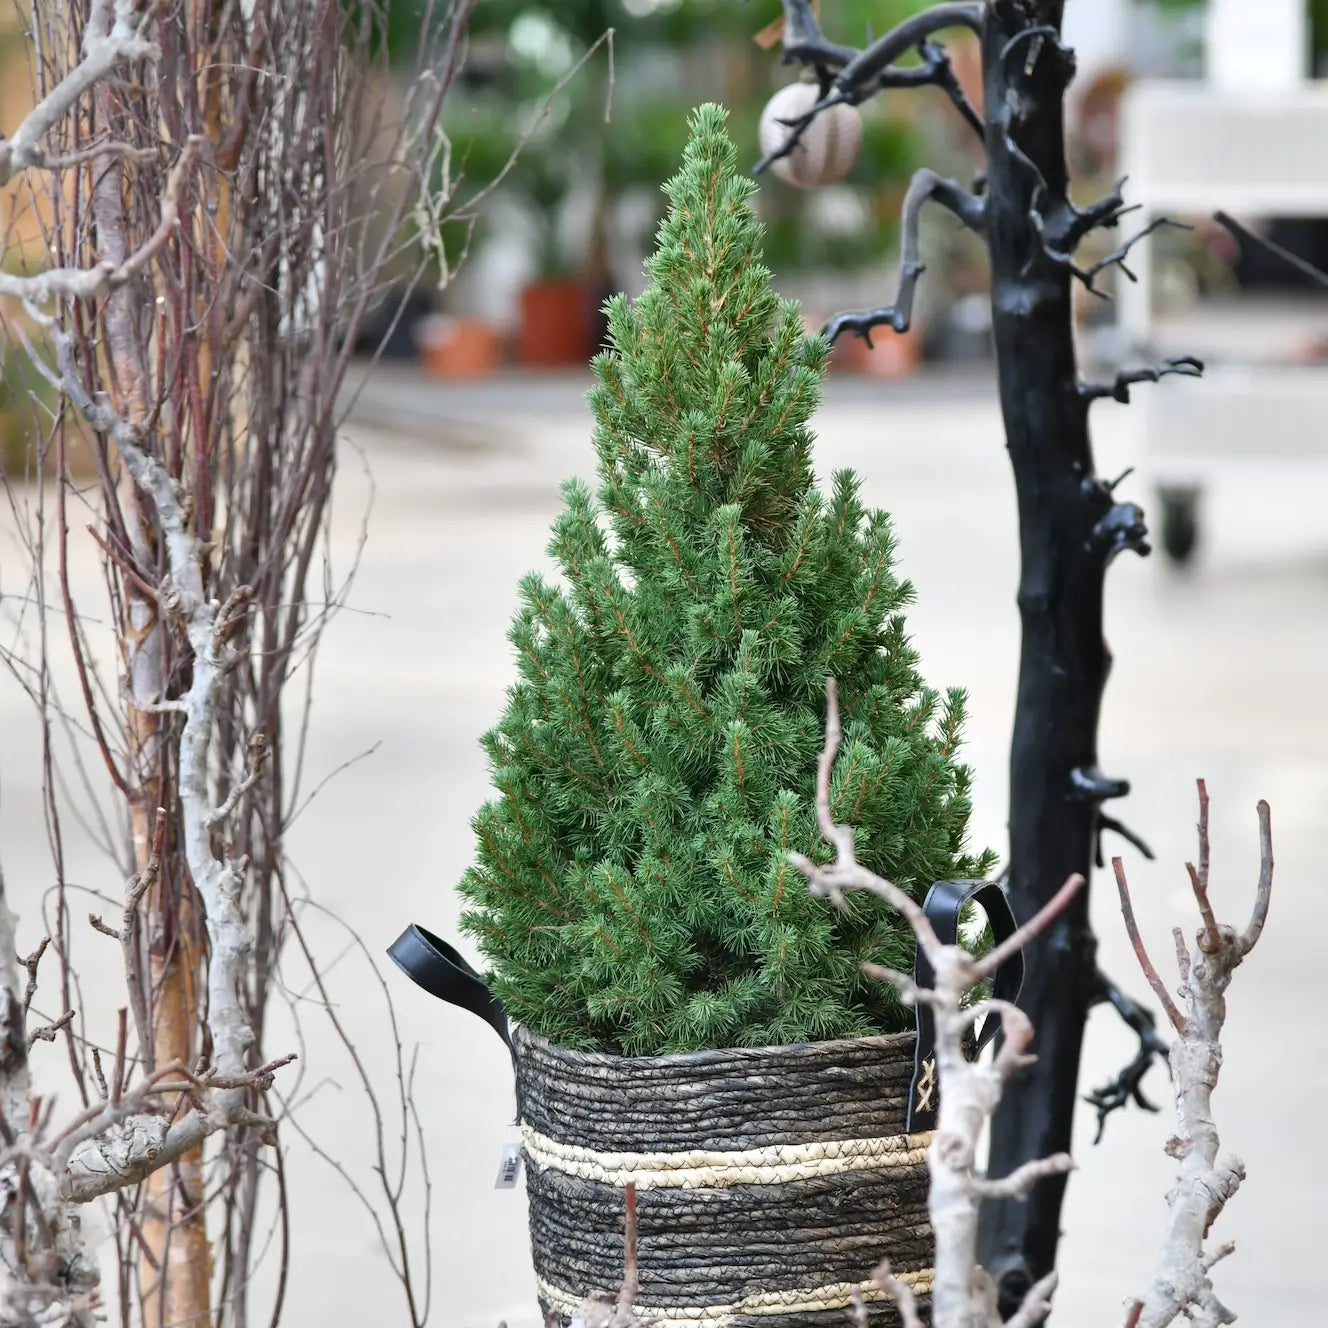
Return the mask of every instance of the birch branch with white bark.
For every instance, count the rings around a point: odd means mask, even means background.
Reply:
[[[1199,780],[1199,865],[1186,864],[1201,921],[1191,952],[1179,927],[1173,933],[1181,982],[1178,1005],[1159,978],[1140,935],[1122,862],[1118,857],[1113,862],[1125,922],[1138,959],[1177,1032],[1170,1057],[1179,1129],[1165,1149],[1179,1164],[1178,1180],[1168,1197],[1169,1215],[1167,1231],[1157,1270],[1145,1295],[1130,1306],[1126,1321],[1133,1328],[1165,1328],[1182,1315],[1201,1328],[1214,1328],[1234,1322],[1237,1316],[1217,1298],[1210,1274],[1214,1265],[1233,1251],[1229,1243],[1211,1251],[1205,1247],[1212,1227],[1246,1176],[1243,1161],[1232,1153],[1223,1153],[1211,1103],[1223,1061],[1221,1040],[1226,1018],[1226,993],[1235,971],[1259,940],[1268,916],[1274,865],[1269,804],[1258,802],[1261,861],[1251,920],[1242,932],[1217,921],[1209,891],[1209,801],[1205,781]]]
[[[182,193],[185,179],[197,155],[199,140],[191,138],[186,143],[168,179],[161,201],[160,219],[153,233],[136,249],[119,262],[104,260],[87,268],[57,267],[26,275],[0,272],[0,295],[22,299],[40,323],[48,326],[49,318],[36,307],[55,299],[91,300],[108,294],[122,287],[139,275],[162,250],[179,224]]]
[[[50,373],[91,424],[112,440],[134,482],[154,506],[165,538],[169,581],[164,601],[187,635],[193,654],[192,681],[183,696],[178,779],[182,835],[191,876],[204,905],[209,936],[208,1019],[213,1068],[200,1073],[178,1063],[161,1067],[128,1091],[123,1091],[126,1022],[123,1011],[113,1074],[104,1102],[94,1103],[49,1140],[40,1121],[27,1070],[27,1039],[23,1025],[25,1002],[15,969],[14,921],[0,894],[0,1130],[0,1189],[21,1197],[0,1240],[0,1323],[69,1325],[78,1328],[93,1321],[95,1279],[75,1275],[86,1264],[71,1207],[133,1184],[175,1161],[219,1129],[272,1126],[245,1106],[248,1092],[270,1088],[273,1074],[293,1056],[250,1070],[245,1060],[254,1040],[240,1002],[240,986],[251,939],[238,905],[241,869],[213,849],[212,831],[234,807],[234,799],[213,807],[208,796],[208,756],[220,683],[236,658],[228,641],[248,599],[242,587],[222,605],[205,594],[202,542],[188,524],[184,495],[162,464],[145,449],[140,432],[88,394],[74,371],[70,339],[55,330],[59,372]],[[135,881],[129,891],[122,941],[143,885]],[[183,1094],[193,1109],[169,1114],[162,1104]],[[250,753],[256,770],[265,758],[265,743],[256,737]],[[45,1248],[51,1257],[34,1265],[33,1254]]]
[[[5,1149],[0,1158],[0,1205],[7,1218],[0,1233],[0,1323],[18,1328],[94,1328],[99,1303],[97,1295],[98,1269],[85,1253],[78,1223],[61,1201],[57,1178],[42,1163],[43,1157],[29,1146],[40,1116],[41,1104],[33,1095],[25,1027],[24,994],[16,964],[16,917],[9,909],[0,872],[0,1135]]]
[[[86,93],[124,66],[159,56],[159,47],[144,35],[158,5],[152,0],[93,0],[84,32],[80,60],[25,117],[11,137],[0,142],[0,186],[9,182],[16,174],[28,169],[60,169],[108,152],[132,155],[131,150],[121,145],[106,144],[72,156],[51,155],[44,146],[45,138],[77,107]]]
[[[853,829],[833,822],[829,782],[842,737],[834,679],[827,684],[826,741],[818,764],[817,809],[822,836],[836,850],[835,860],[823,866],[796,852],[789,857],[813,890],[842,908],[846,891],[861,890],[883,898],[906,918],[935,972],[934,988],[923,991],[908,974],[864,964],[864,972],[896,985],[906,1003],[926,1002],[934,1013],[937,1075],[940,1097],[935,1136],[927,1154],[930,1180],[929,1212],[935,1240],[932,1316],[933,1328],[1000,1328],[994,1283],[977,1261],[978,1214],[982,1198],[995,1196],[1025,1197],[1040,1178],[1069,1172],[1073,1160],[1063,1154],[1031,1162],[1004,1179],[992,1180],[978,1173],[976,1164],[980,1135],[999,1102],[1005,1082],[1033,1059],[1028,1050],[1035,1031],[1025,1015],[1009,1002],[993,1000],[966,1005],[969,994],[1055,919],[1085,883],[1073,876],[1041,912],[989,953],[977,957],[959,945],[942,945],[921,907],[907,893],[861,866],[855,858]],[[990,1064],[969,1061],[965,1048],[971,1028],[989,1014],[1001,1019],[1005,1038]],[[1031,1328],[1046,1318],[1057,1279],[1054,1273],[1035,1284],[1008,1325]],[[886,1266],[876,1274],[882,1288],[894,1295],[906,1328],[922,1328],[916,1305],[903,1295]]]
[[[74,370],[71,341],[63,332],[53,331],[59,366],[58,383],[91,425],[111,439],[139,491],[153,503],[165,540],[169,583],[162,602],[183,628],[193,653],[192,682],[179,701],[184,720],[180,736],[178,784],[182,837],[191,878],[203,902],[209,939],[207,1020],[215,1074],[197,1108],[168,1125],[158,1116],[140,1118],[109,1103],[94,1127],[79,1129],[79,1151],[62,1146],[62,1195],[78,1203],[132,1183],[175,1160],[220,1128],[241,1125],[271,1126],[247,1110],[244,1098],[256,1081],[245,1060],[254,1040],[240,1001],[240,983],[250,947],[249,930],[239,907],[240,868],[213,850],[212,829],[230,813],[236,800],[215,808],[208,795],[208,753],[215,726],[217,698],[225,674],[236,660],[228,641],[250,592],[241,587],[222,605],[205,594],[202,540],[188,526],[185,495],[162,463],[145,449],[140,431],[88,394]],[[266,745],[258,738],[252,751],[255,767],[261,765]]]

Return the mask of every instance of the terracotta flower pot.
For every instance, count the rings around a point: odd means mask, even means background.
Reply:
[[[483,377],[494,372],[499,365],[501,357],[501,344],[498,334],[492,326],[480,319],[439,317],[423,320],[419,333],[419,347],[421,363],[430,375],[442,379],[457,379]]]
[[[884,327],[873,332],[871,348],[861,337],[845,338],[841,347],[837,347],[836,360],[843,354],[845,367],[852,371],[883,379],[903,379],[912,376],[917,370],[921,361],[922,341],[920,330],[916,324],[903,334],[895,333],[890,327]]]
[[[520,321],[517,358],[521,364],[533,367],[567,367],[586,364],[593,352],[594,345],[592,297],[586,285],[576,280],[543,280],[527,286],[520,294]]]

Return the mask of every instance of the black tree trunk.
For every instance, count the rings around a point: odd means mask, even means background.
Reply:
[[[1101,803],[1128,790],[1097,773],[1097,734],[1101,698],[1112,660],[1103,638],[1103,580],[1111,558],[1125,548],[1147,551],[1141,510],[1114,501],[1110,488],[1095,477],[1088,421],[1091,397],[1080,389],[1074,336],[1072,271],[1042,245],[1029,218],[1034,213],[1070,225],[1063,98],[1072,69],[1051,34],[1027,35],[1040,24],[1059,31],[1064,0],[1045,0],[1037,5],[990,5],[983,41],[988,166],[987,222],[1000,398],[1018,498],[1022,568],[1018,597],[1023,632],[1016,716],[1011,755],[1009,891],[1016,916],[1031,917],[1074,872],[1089,878]],[[1029,946],[1022,1006],[1036,1022],[1038,1062],[1009,1084],[993,1124],[991,1163],[996,1175],[1030,1159],[1070,1150],[1082,1037],[1089,1008],[1097,998],[1095,943],[1085,889],[1044,936]],[[1016,1307],[1030,1284],[1054,1268],[1065,1177],[1043,1180],[1028,1202],[994,1202],[984,1214],[983,1262],[1001,1284],[1003,1306]]]
[[[808,0],[785,0],[784,59],[810,65],[819,76],[822,98],[759,163],[758,171],[791,152],[816,116],[837,103],[858,104],[888,87],[941,87],[984,142],[987,170],[974,193],[930,170],[918,170],[904,200],[901,278],[893,305],[836,315],[826,327],[828,337],[908,330],[919,277],[919,218],[926,204],[944,208],[987,240],[992,271],[993,322],[1002,410],[1018,496],[1022,568],[1018,599],[1024,635],[1011,759],[1009,897],[1017,917],[1032,918],[1072,875],[1090,876],[1097,836],[1115,829],[1147,855],[1146,847],[1102,810],[1104,801],[1127,794],[1129,784],[1101,776],[1097,758],[1097,724],[1111,660],[1103,638],[1103,598],[1106,569],[1120,551],[1149,552],[1142,512],[1095,475],[1089,428],[1090,407],[1104,397],[1128,404],[1131,385],[1202,372],[1202,363],[1186,356],[1152,368],[1123,371],[1109,384],[1080,383],[1072,313],[1075,282],[1093,291],[1097,275],[1127,258],[1131,246],[1163,222],[1155,222],[1090,267],[1077,266],[1073,255],[1091,232],[1115,227],[1127,209],[1118,190],[1082,210],[1070,202],[1063,103],[1074,72],[1073,54],[1059,42],[1065,0],[990,0],[940,4],[916,14],[860,51],[827,42]],[[1090,1007],[1109,1000],[1140,1037],[1140,1053],[1113,1083],[1091,1095],[1101,1121],[1131,1099],[1147,1106],[1138,1087],[1154,1056],[1166,1052],[1153,1030],[1153,1018],[1100,975],[1086,889],[1026,953],[1026,979],[1020,1003],[1036,1027],[1038,1062],[1008,1085],[992,1127],[991,1171],[1000,1176],[1031,1160],[1070,1150],[1083,1032]],[[1000,1285],[1003,1311],[1017,1310],[1028,1287],[1055,1267],[1065,1177],[1044,1180],[1025,1203],[1003,1201],[984,1208],[981,1257]],[[965,26],[981,38],[985,109],[980,117],[969,103],[935,34]],[[913,49],[921,58],[915,65],[893,63]]]

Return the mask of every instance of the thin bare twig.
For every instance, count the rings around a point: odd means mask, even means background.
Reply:
[[[1209,800],[1205,782],[1200,779],[1197,783],[1200,809],[1198,827],[1199,851],[1199,867],[1186,863],[1187,870],[1204,926],[1201,944],[1207,950],[1219,945],[1221,940],[1215,915],[1209,897],[1210,844],[1209,833]]]
[[[1274,866],[1274,858],[1271,831],[1271,814],[1269,804],[1262,800],[1257,805],[1260,833],[1261,866],[1251,920],[1239,939],[1239,948],[1242,955],[1250,953],[1261,937],[1268,915]]]
[[[619,1323],[625,1326],[631,1324],[633,1309],[639,1289],[637,1210],[635,1183],[630,1183],[625,1187],[624,1264],[624,1275],[616,1306],[615,1327]]]
[[[20,961],[28,974],[28,980],[25,990],[23,1004],[23,1011],[26,1016],[30,1008],[33,999],[38,989],[38,966],[50,943],[51,938],[47,936],[42,938],[35,951]]]
[[[908,1285],[894,1276],[889,1260],[882,1260],[873,1274],[872,1279],[888,1295],[893,1299],[899,1311],[903,1328],[923,1328],[914,1293]],[[865,1307],[859,1292],[856,1301],[862,1309],[861,1322],[865,1325],[867,1321]]]
[[[1113,857],[1112,864],[1118,888],[1123,917],[1132,946],[1145,976],[1173,1026],[1179,1032],[1183,1032],[1185,1025],[1184,1018],[1152,962],[1138,928],[1122,859]]]
[[[66,1011],[53,1022],[28,1031],[28,1037],[30,1041],[42,1040],[53,1043],[60,1031],[68,1027],[75,1018],[75,1013],[72,1009]]]

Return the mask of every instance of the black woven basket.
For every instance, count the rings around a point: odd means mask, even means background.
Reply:
[[[776,1048],[726,1050],[643,1058],[574,1053],[519,1028],[514,1035],[533,1253],[543,1309],[568,1323],[571,1309],[591,1293],[616,1291],[623,1269],[624,1189],[631,1180],[637,1189],[640,1316],[660,1314],[668,1324],[776,1328],[843,1323],[853,1287],[878,1295],[864,1281],[883,1256],[925,1303],[931,1282],[925,1136],[905,1134],[916,1037],[912,1034]],[[894,1306],[877,1302],[869,1307],[872,1324],[898,1323]]]
[[[916,1033],[772,1048],[732,1049],[639,1058],[572,1052],[509,1024],[501,1003],[453,946],[413,925],[388,950],[394,961],[424,990],[487,1021],[512,1051],[526,1164],[532,1248],[542,1308],[566,1328],[574,1308],[590,1295],[618,1293],[624,1270],[625,1190],[635,1184],[638,1216],[639,1314],[676,1328],[798,1328],[844,1324],[854,1289],[862,1290],[873,1328],[899,1324],[897,1311],[867,1279],[884,1256],[927,1311],[931,1281],[925,1150],[938,1108],[930,1008],[919,1002]],[[941,881],[928,894],[925,913],[943,944],[956,941],[963,907],[974,901],[984,909],[998,942],[1016,927],[999,883]],[[1013,1002],[1022,981],[1022,960],[1016,953],[995,975],[995,995]],[[924,988],[932,983],[931,967],[920,950],[914,978]],[[989,1021],[974,1046],[985,1043],[998,1021]]]

